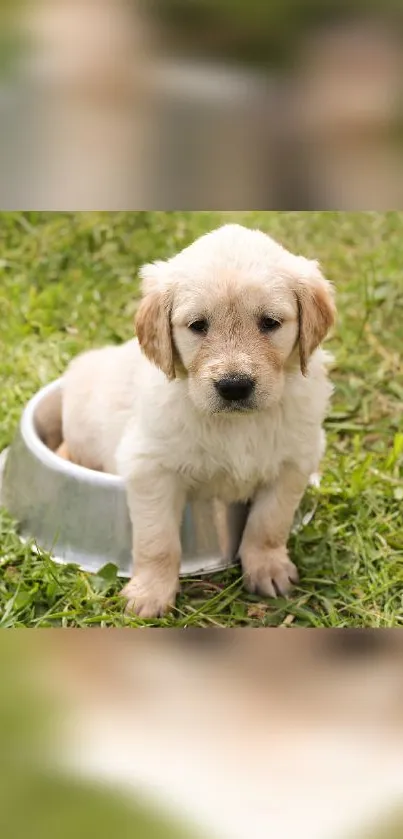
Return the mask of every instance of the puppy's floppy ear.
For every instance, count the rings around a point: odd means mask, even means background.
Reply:
[[[142,287],[144,295],[139,307],[135,321],[135,328],[139,343],[144,353],[148,359],[161,369],[170,380],[175,379],[175,350],[173,340],[171,324],[172,291],[161,282],[164,263],[158,262],[151,265],[147,265],[142,268],[140,274],[143,281]]]
[[[298,279],[295,289],[297,299],[299,331],[299,349],[301,372],[306,375],[309,358],[325,337],[334,322],[336,314],[333,287],[323,276],[317,262],[305,260],[305,269]]]

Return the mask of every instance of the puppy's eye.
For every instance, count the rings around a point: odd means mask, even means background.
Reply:
[[[324,647],[324,651],[328,659],[330,655],[347,661],[355,662],[365,657],[370,658],[393,649],[394,638],[390,635],[379,633],[376,629],[370,628],[350,628],[337,629],[326,635],[326,641]]]
[[[259,321],[259,328],[262,333],[269,333],[275,331],[281,327],[281,321],[275,319],[269,316],[262,316]]]
[[[203,335],[207,334],[208,328],[208,323],[206,319],[199,319],[189,324],[189,328],[192,332]]]

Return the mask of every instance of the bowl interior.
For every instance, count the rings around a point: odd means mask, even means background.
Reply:
[[[58,380],[40,392],[34,400],[32,406],[32,412],[29,412],[28,421],[32,423],[33,430],[41,441],[51,450],[55,452],[63,441],[62,430],[62,396],[61,385]]]
[[[26,408],[21,423],[21,432],[29,448],[34,451],[40,459],[51,460],[54,468],[64,472],[68,472],[77,479],[105,486],[123,486],[123,481],[118,475],[91,469],[68,460],[58,455],[57,451],[63,442],[62,423],[62,389],[61,380],[57,380],[44,388],[35,395]]]

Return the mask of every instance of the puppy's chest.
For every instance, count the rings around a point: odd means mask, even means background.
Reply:
[[[258,487],[273,481],[278,473],[282,457],[276,427],[253,425],[238,429],[226,428],[222,434],[214,434],[204,433],[197,437],[183,450],[180,465],[180,472],[184,476],[190,492],[200,497],[218,497],[227,502],[249,499]]]

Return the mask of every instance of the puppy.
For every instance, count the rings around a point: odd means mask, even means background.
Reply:
[[[142,267],[143,298],[136,319],[137,339],[123,345],[90,351],[74,360],[65,374],[63,386],[63,436],[70,459],[87,467],[119,474],[125,481],[133,532],[134,575],[123,591],[129,609],[145,619],[163,614],[176,602],[181,554],[180,525],[187,497],[217,498],[226,503],[250,501],[251,507],[239,550],[246,588],[263,596],[286,595],[299,576],[287,553],[287,541],[295,513],[312,473],[317,470],[325,445],[322,425],[331,392],[326,370],[327,354],[318,347],[334,321],[335,309],[332,288],[315,262],[292,254],[262,232],[231,224],[204,235],[173,258]]]

